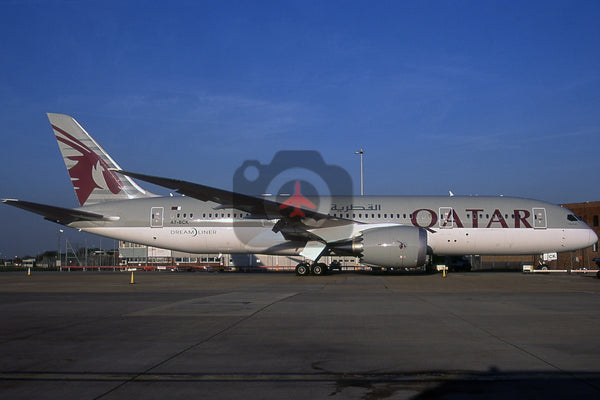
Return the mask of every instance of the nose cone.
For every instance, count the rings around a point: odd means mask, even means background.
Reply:
[[[563,236],[563,243],[561,251],[573,251],[582,249],[587,248],[593,245],[598,242],[598,237],[596,233],[591,228],[587,227],[583,229],[574,229],[569,232]]]
[[[598,235],[591,229],[589,229],[589,238],[588,245],[587,247],[591,246],[596,243],[598,242]]]

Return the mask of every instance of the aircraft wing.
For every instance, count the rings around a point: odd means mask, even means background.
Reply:
[[[290,208],[287,204],[243,194],[176,179],[152,176],[127,171],[117,170],[116,172],[130,177],[175,190],[179,193],[203,201],[210,201],[220,204],[222,208],[233,208],[250,213],[252,218],[279,219],[273,228],[273,231],[282,233],[287,240],[302,240],[332,242],[348,239],[347,234],[347,227],[358,222],[352,220],[333,217],[302,205]],[[297,210],[301,211],[300,216]]]
[[[230,191],[224,190],[186,181],[168,178],[146,175],[127,171],[117,170],[115,172],[137,179],[175,190],[179,193],[202,201],[211,201],[219,204],[224,208],[235,208],[252,214],[252,218],[257,218],[276,219],[284,217],[289,217],[294,210],[286,204]],[[298,207],[305,217],[316,220],[329,219],[334,219],[330,215],[317,212],[313,209],[300,205]]]
[[[6,204],[32,212],[43,216],[48,220],[61,224],[66,225],[73,222],[80,221],[98,221],[106,218],[102,215],[84,211],[59,207],[24,201],[13,199],[3,199],[2,202]]]

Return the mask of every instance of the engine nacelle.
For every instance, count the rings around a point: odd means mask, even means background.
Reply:
[[[368,229],[362,232],[360,239],[360,244],[362,248],[361,255],[361,262],[384,267],[416,267],[424,265],[426,261],[427,249],[427,234],[425,230],[421,228],[409,226],[392,226],[387,227]]]

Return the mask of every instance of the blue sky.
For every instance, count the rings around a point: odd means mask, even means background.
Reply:
[[[0,196],[72,207],[78,205],[45,112],[72,114],[124,168],[139,172],[174,177],[231,189],[233,172],[246,158],[268,163],[277,150],[319,150],[327,162],[348,169],[359,188],[359,160],[354,151],[365,148],[365,193],[445,195],[450,188],[455,194],[508,195],[536,198],[556,203],[600,200],[596,182],[600,132],[600,2],[534,1],[523,2],[489,1],[255,1],[129,1],[0,1],[0,118],[3,128],[0,150]],[[12,207],[1,206],[0,258],[55,249],[57,225]],[[66,235],[75,246],[85,242],[98,246],[101,239],[69,230]]]

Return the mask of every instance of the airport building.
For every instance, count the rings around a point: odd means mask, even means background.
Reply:
[[[194,254],[174,251],[126,242],[119,242],[119,258],[121,266],[140,267],[155,269],[159,268],[186,269],[211,269],[250,270],[254,269],[285,270],[292,271],[299,262],[303,261],[303,257],[278,256],[270,255]],[[539,254],[511,256],[479,256],[475,255],[466,257],[474,270],[505,269],[522,269],[523,265],[530,265],[535,268],[545,265],[550,269],[594,269],[598,267],[593,259],[600,257],[597,243],[591,247],[573,252],[558,253],[557,259],[543,260]],[[593,202],[562,204],[584,221],[600,236],[600,201]],[[360,270],[368,268],[360,264],[358,257],[342,257],[332,256],[321,259],[325,263],[330,264],[335,261],[341,265],[342,269],[353,270]]]
[[[293,271],[298,263],[305,259],[300,256],[285,256],[250,254],[197,254],[174,251],[121,241],[119,245],[119,259],[122,266],[153,269],[167,269],[190,270],[200,269],[205,270],[244,270],[263,269],[281,271]],[[330,264],[335,261],[344,269],[365,269],[360,264],[357,257],[337,257],[322,257],[323,262]]]

